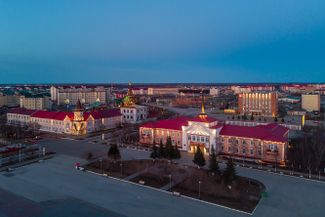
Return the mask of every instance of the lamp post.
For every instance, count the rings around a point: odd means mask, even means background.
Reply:
[[[122,167],[123,169],[123,165],[124,164],[120,163],[120,169],[121,175],[122,177],[122,171],[123,173]]]
[[[203,182],[200,181],[198,182],[199,186],[198,198],[200,199],[201,195],[201,183]]]
[[[101,173],[103,173],[103,170],[102,159],[99,160],[100,162]]]
[[[170,185],[170,191],[172,191],[172,174],[169,174],[169,178],[170,182],[169,181]]]

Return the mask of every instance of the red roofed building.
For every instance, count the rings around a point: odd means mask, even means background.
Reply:
[[[202,110],[201,114],[194,118],[186,117],[179,117],[174,119],[164,120],[142,124],[139,130],[140,138],[140,144],[147,145],[159,144],[161,140],[165,145],[167,137],[171,137],[173,145],[177,145],[182,151],[194,152],[198,146],[206,154],[210,153],[213,147],[219,154],[231,156],[235,158],[257,160],[268,162],[276,162],[281,164],[285,163],[286,159],[289,129],[283,126],[276,124],[270,124],[254,126],[243,126],[222,124],[216,119],[207,116],[204,112],[204,105],[202,102]]]
[[[79,105],[74,112],[66,112],[60,111],[56,112],[52,111],[32,110],[25,109],[21,108],[15,109],[10,110],[7,114],[7,120],[8,124],[27,126],[33,127],[36,129],[49,132],[60,133],[73,134],[78,135],[96,131],[101,130],[114,128],[121,125],[121,116],[120,109],[97,110],[89,112],[83,112],[83,108]]]
[[[225,124],[222,128],[219,135],[219,140],[220,148],[219,150],[221,154],[230,155],[236,157],[251,159],[261,160],[267,162],[275,162],[284,164],[286,159],[288,139],[288,135],[289,129],[285,127],[281,126],[277,124],[266,124],[268,125],[248,126],[226,125]]]

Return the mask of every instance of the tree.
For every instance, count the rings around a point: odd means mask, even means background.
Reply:
[[[120,152],[118,148],[117,144],[111,144],[111,145],[108,152],[108,157],[109,159],[113,159],[114,163],[117,159],[118,161],[121,157]]]
[[[199,146],[197,146],[196,151],[194,155],[194,157],[193,162],[200,167],[202,167],[206,164],[204,156]]]
[[[254,119],[254,117],[252,113],[250,119],[252,122]]]
[[[283,117],[282,116],[281,122],[284,123],[285,121]]]
[[[158,158],[164,158],[165,156],[165,149],[163,145],[162,140],[160,140],[160,142],[158,152]]]
[[[274,122],[277,122],[278,120],[276,116],[275,115]]]
[[[235,118],[234,114],[233,116],[232,114],[232,120],[236,119]]]
[[[151,153],[150,157],[154,159],[159,157],[157,145],[156,147],[156,144],[153,144],[152,152]]]
[[[217,160],[216,154],[213,147],[211,149],[211,153],[209,159],[209,170],[214,173],[218,173],[220,172],[219,167]]]
[[[225,171],[223,172],[224,180],[225,184],[228,185],[232,185],[233,181],[235,180],[237,175],[236,176],[236,171],[232,160],[229,158],[227,162],[227,165]]]
[[[168,136],[166,141],[165,150],[165,157],[169,159],[173,159],[173,151],[174,153],[173,149],[171,137]]]
[[[174,145],[173,154],[173,158],[175,159],[179,159],[181,157],[180,152],[176,144]]]

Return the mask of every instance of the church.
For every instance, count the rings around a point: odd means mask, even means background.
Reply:
[[[194,117],[178,117],[173,119],[161,120],[142,124],[139,129],[140,140],[140,144],[148,146],[157,145],[162,141],[164,145],[168,137],[171,137],[172,144],[177,146],[181,150],[193,153],[198,147],[207,155],[211,153],[212,147],[219,155],[231,156],[237,159],[243,159],[255,161],[274,162],[285,165],[288,142],[288,135],[289,129],[274,123],[256,126],[244,126],[230,125],[209,116],[205,113],[204,102],[204,97],[202,94],[202,100],[201,113]]]
[[[127,94],[123,100],[122,106],[120,108],[121,113],[122,117],[122,122],[124,123],[128,123],[133,124],[140,123],[144,121],[148,118],[148,110],[147,106],[139,105],[136,104],[136,99],[131,88],[131,83],[129,83],[129,88]]]

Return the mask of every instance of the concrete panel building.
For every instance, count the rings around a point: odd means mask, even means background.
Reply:
[[[301,99],[301,105],[302,109],[303,109],[309,112],[316,111],[320,111],[320,95],[318,94],[302,94]]]
[[[98,87],[76,86],[61,86],[57,87],[53,86],[50,89],[51,96],[51,100],[57,104],[60,105],[64,105],[66,104],[75,105],[79,99],[83,104],[91,104],[97,102],[99,102],[106,103],[107,97],[107,92],[110,90],[107,90],[103,87]]]
[[[52,103],[49,96],[45,95],[38,95],[36,96],[21,96],[20,99],[20,107],[23,108],[34,110],[46,110],[51,109]]]

